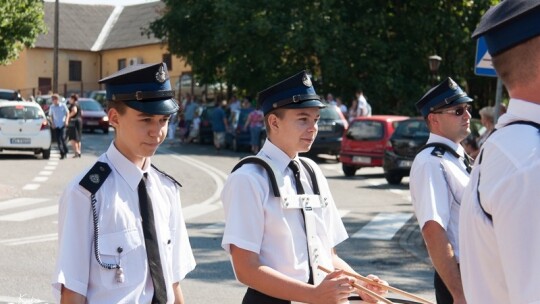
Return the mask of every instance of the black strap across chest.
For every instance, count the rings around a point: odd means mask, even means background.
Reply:
[[[232,170],[231,173],[235,171],[243,165],[251,163],[259,165],[264,168],[267,173],[269,177],[269,183],[272,189],[273,193],[275,197],[281,197],[275,174],[270,165],[264,160],[258,157],[254,156],[249,156],[244,158],[238,163],[235,166]],[[315,172],[311,166],[307,161],[302,158],[299,158],[303,166],[310,177],[313,190],[314,194],[320,195],[320,191],[317,180]]]
[[[476,189],[478,202],[480,207],[482,211],[488,219],[493,223],[493,219],[491,214],[486,211],[483,207],[481,203],[480,193],[479,190],[480,179],[481,175],[479,170],[478,177],[478,179]],[[527,125],[535,128],[538,129],[539,134],[540,136],[540,124],[530,121],[514,121],[502,127],[507,127],[513,125]],[[483,155],[484,149],[482,148],[480,152],[478,162],[478,166],[480,166],[482,162]],[[498,129],[494,129],[492,133],[488,136],[491,136]]]

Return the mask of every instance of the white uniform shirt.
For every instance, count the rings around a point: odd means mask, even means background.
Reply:
[[[461,156],[459,159],[449,152],[445,152],[442,158],[435,156],[431,154],[434,148],[427,148],[421,151],[415,158],[411,167],[410,180],[410,187],[411,197],[416,216],[421,229],[422,229],[426,222],[432,220],[441,225],[446,231],[449,241],[453,248],[457,261],[459,262],[458,230],[459,220],[459,210],[463,192],[469,180],[469,175],[466,170],[466,167],[463,161],[464,151],[463,147],[442,136],[431,133],[427,143],[442,143],[447,145],[454,150]]]
[[[519,120],[526,120],[540,123],[540,105],[511,98],[507,114],[501,116],[494,132],[484,144],[481,164],[476,166],[471,175],[471,181],[464,196],[461,213],[460,234],[460,241],[462,252],[461,272],[465,294],[468,303],[540,303],[540,289],[538,285],[540,281],[540,223],[538,219],[540,214],[540,133],[536,128],[525,125],[514,125],[502,128],[508,123]],[[479,175],[481,204],[485,211],[492,216],[493,222],[489,221],[481,209],[477,197],[477,188]]]
[[[229,254],[231,244],[246,250],[257,253],[262,264],[270,267],[290,277],[304,282],[308,282],[309,274],[307,243],[303,219],[300,209],[283,209],[279,198],[274,197],[267,173],[262,166],[254,164],[245,164],[229,176],[221,196],[224,205],[226,225],[222,242],[222,246]],[[323,260],[331,259],[331,250],[348,237],[334,202],[332,198],[326,208],[314,208],[317,235],[321,241],[323,254],[327,255]],[[292,170],[287,167],[291,160],[284,152],[267,140],[258,155],[271,161],[276,169],[282,172],[284,179],[284,186],[289,194],[296,194]],[[314,168],[321,193],[330,193],[326,178],[316,165]],[[306,175],[305,170],[301,164],[301,181],[307,195],[313,193],[310,180]]]
[[[196,266],[190,245],[182,212],[178,187],[175,183],[151,167],[149,161],[145,164],[146,168],[142,171],[122,155],[112,143],[107,152],[99,157],[98,161],[107,163],[112,171],[96,193],[99,222],[99,247],[101,260],[105,263],[120,264],[124,271],[125,279],[124,283],[118,283],[115,276],[116,270],[109,270],[99,265],[94,254],[94,231],[90,193],[78,184],[86,172],[69,184],[60,198],[59,215],[59,244],[56,268],[53,281],[53,292],[59,299],[61,284],[74,291],[85,296],[88,303],[150,303],[153,295],[153,285],[149,270],[139,209],[138,186],[144,172],[148,172],[147,190],[152,200],[161,261],[167,290],[168,303],[174,303],[173,283],[178,282]],[[121,255],[117,251],[117,247],[122,247]]]

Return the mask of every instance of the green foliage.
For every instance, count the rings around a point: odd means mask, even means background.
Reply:
[[[488,96],[489,84],[493,79],[479,79],[473,74],[476,43],[470,36],[484,12],[496,0],[457,1],[425,0],[318,0],[314,1],[298,0],[164,0],[167,7],[164,16],[150,25],[150,29],[156,36],[167,40],[171,52],[187,59],[202,82],[210,83],[216,81],[230,83],[252,95],[287,76],[306,68],[312,71],[318,94],[329,92],[342,97],[347,104],[353,97],[355,88],[362,87],[376,113],[415,114],[414,104],[430,87],[430,74],[427,58],[435,53],[443,58],[439,73],[441,78],[450,76],[460,83],[471,95]],[[471,88],[468,83],[475,83],[477,87]]]
[[[46,32],[44,20],[44,7],[42,0],[0,0],[0,64],[6,64],[17,58],[19,53],[24,47],[32,47],[38,35]]]

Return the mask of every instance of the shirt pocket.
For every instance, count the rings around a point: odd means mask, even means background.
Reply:
[[[107,269],[101,266],[100,275],[103,285],[107,288],[112,289],[139,284],[145,280],[147,269],[147,264],[144,258],[145,249],[142,243],[141,237],[137,230],[133,229],[120,232],[105,234],[99,236],[99,250],[101,261],[108,264],[120,264],[124,274],[124,283],[117,282],[117,269]]]

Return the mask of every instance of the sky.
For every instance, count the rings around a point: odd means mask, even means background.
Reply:
[[[158,0],[112,0],[114,1],[108,0],[60,0],[60,3],[67,3],[88,4],[107,4],[109,5],[113,3],[116,5],[125,5],[123,6],[138,4],[151,2],[160,1]],[[44,1],[51,2],[55,2],[55,0],[46,0]]]

